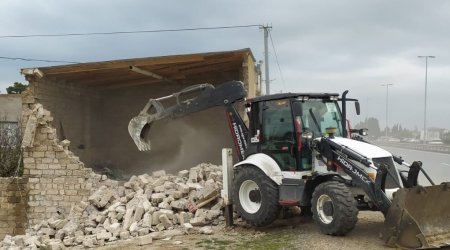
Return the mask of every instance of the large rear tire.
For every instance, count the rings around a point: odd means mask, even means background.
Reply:
[[[312,211],[314,220],[324,234],[338,236],[342,236],[347,234],[354,228],[357,221],[358,210],[356,202],[351,192],[348,187],[341,183],[336,181],[328,181],[321,184],[316,187],[312,197]]]
[[[278,186],[267,176],[259,169],[253,166],[243,166],[237,173],[234,182],[234,202],[236,210],[243,220],[253,226],[260,227],[269,225],[278,217],[281,207],[278,202]]]

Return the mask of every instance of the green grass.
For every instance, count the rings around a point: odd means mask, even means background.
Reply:
[[[238,250],[259,249],[275,250],[278,249],[291,249],[295,248],[291,242],[295,236],[293,230],[282,230],[275,233],[267,233],[266,235],[258,237],[252,240],[246,241],[238,245],[234,249]]]
[[[236,242],[233,242],[235,241],[216,239],[218,238],[211,238],[209,239],[205,239],[195,243],[196,247],[201,247],[205,249],[214,249],[221,250],[230,249],[230,245]]]

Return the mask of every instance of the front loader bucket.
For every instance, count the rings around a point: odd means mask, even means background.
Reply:
[[[394,198],[391,206],[386,216],[385,225],[385,229],[383,232],[383,239],[388,246],[405,248],[410,249],[435,248],[445,246],[450,246],[450,183],[444,183],[440,185],[425,187],[418,186],[411,188],[406,188],[400,189],[394,194]]]

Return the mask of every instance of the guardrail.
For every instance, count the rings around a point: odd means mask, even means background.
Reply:
[[[378,141],[374,141],[373,144],[380,145],[396,147],[424,151],[426,151],[444,153],[450,154],[450,146],[446,145],[425,144],[415,143],[410,143],[392,142]]]

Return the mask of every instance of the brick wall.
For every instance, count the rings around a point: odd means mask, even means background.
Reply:
[[[53,216],[57,213],[68,214],[73,204],[82,200],[86,201],[89,196],[95,189],[99,185],[116,186],[117,182],[95,173],[89,168],[85,168],[84,165],[74,153],[69,150],[70,144],[68,140],[59,141],[56,134],[56,130],[52,125],[53,118],[50,113],[40,104],[36,102],[30,91],[28,91],[23,94],[23,120],[24,138],[22,144],[24,151],[23,159],[24,163],[24,177],[28,177],[28,203],[27,216],[28,226],[31,226]]]
[[[27,186],[28,178],[15,178],[11,177],[9,178],[0,178],[0,239],[3,239],[6,234],[12,235],[21,234],[25,234],[25,227],[27,219],[26,216],[27,198],[28,200],[27,191]]]

